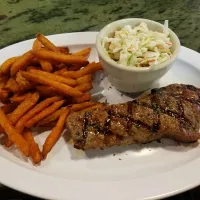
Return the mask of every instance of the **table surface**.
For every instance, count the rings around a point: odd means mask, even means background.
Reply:
[[[179,37],[182,45],[197,51],[200,52],[200,29],[199,25],[200,17],[200,0],[153,0],[155,1],[146,0],[68,0],[0,0],[0,49],[11,44],[21,41],[33,38],[37,32],[41,32],[46,35],[56,34],[70,32],[98,31],[107,24],[113,21],[125,18],[130,18],[134,17],[151,19],[163,23],[167,18],[169,21],[169,26]],[[4,187],[0,187],[0,194],[2,199],[33,199],[32,197],[18,192],[3,186]],[[193,200],[200,199],[200,188],[195,189],[187,192],[170,198],[170,200],[180,199],[181,200]]]

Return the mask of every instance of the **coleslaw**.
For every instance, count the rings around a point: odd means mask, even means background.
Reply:
[[[114,32],[114,37],[104,37],[102,41],[102,45],[105,49],[109,57],[118,63],[128,66],[139,67],[152,67],[161,63],[171,58],[172,54],[171,50],[172,44],[170,40],[168,28],[168,21],[166,20],[164,25],[165,27],[162,33],[160,32],[149,30],[146,23],[142,22],[137,26],[133,28],[129,25],[125,25],[122,29]]]

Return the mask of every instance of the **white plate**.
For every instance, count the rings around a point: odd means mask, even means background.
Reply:
[[[66,143],[63,136],[53,149],[46,160],[39,166],[34,166],[29,162],[22,159],[18,151],[12,149],[9,151],[0,146],[0,182],[12,188],[32,195],[49,199],[92,200],[112,200],[159,199],[182,192],[196,186],[200,183],[199,166],[200,168],[200,147],[198,143],[185,145],[179,145],[175,142],[170,140],[162,140],[162,143],[154,142],[147,145],[131,145],[127,147],[115,147],[101,151],[95,150],[85,153],[75,150],[71,145]],[[173,83],[185,83],[200,87],[200,54],[182,46],[179,57],[174,66],[160,81],[158,86],[164,86]],[[93,32],[86,32],[84,33],[73,33],[48,36],[57,46],[68,46],[74,51],[90,46],[92,50],[90,61],[98,61],[97,55],[95,49],[95,41],[97,33]],[[2,62],[9,57],[19,55],[31,48],[33,40],[28,40],[8,47],[0,50],[0,61]],[[109,103],[115,103],[127,101],[131,97],[123,96],[110,85],[106,78],[99,85],[105,88],[104,93]],[[41,145],[49,132],[45,132],[36,136],[36,141]]]

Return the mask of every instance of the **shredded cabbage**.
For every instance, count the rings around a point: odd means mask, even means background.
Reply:
[[[170,40],[168,28],[168,21],[166,20],[164,24],[164,28],[163,33],[155,31],[149,30],[146,23],[142,22],[137,26],[133,28],[129,25],[125,25],[121,30],[114,32],[114,37],[110,38],[105,36],[102,41],[102,45],[105,49],[109,57],[117,62],[117,63],[129,66],[140,67],[152,67],[161,63],[169,59],[172,55],[171,49],[172,43]]]

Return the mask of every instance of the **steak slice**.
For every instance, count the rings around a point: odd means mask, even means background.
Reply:
[[[126,103],[111,105],[105,105],[100,108],[87,111],[78,112],[70,114],[66,122],[67,131],[71,136],[75,148],[84,150],[91,149],[102,149],[116,145],[122,146],[137,143],[141,144],[146,143],[163,138],[171,138],[183,142],[192,142],[198,140],[200,137],[199,129],[200,121],[200,89],[190,85],[177,84],[173,84],[159,89],[152,89],[150,94]]]

